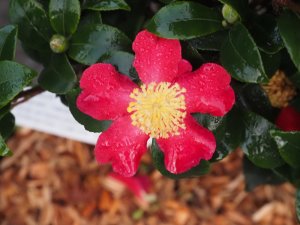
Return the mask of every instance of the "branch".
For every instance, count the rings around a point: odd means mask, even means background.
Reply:
[[[27,90],[23,91],[16,96],[14,100],[13,100],[11,104],[11,108],[13,108],[20,104],[25,102],[32,98],[33,97],[41,93],[45,90],[38,86]]]

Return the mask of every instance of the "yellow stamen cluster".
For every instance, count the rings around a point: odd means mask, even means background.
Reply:
[[[186,116],[186,109],[185,98],[183,94],[187,91],[176,83],[174,84],[167,82],[161,82],[157,84],[153,82],[148,85],[142,85],[140,89],[134,89],[130,95],[130,98],[134,99],[135,101],[130,102],[127,111],[131,114],[132,124],[137,127],[138,127],[145,133],[149,135],[154,138],[168,138],[169,136],[178,135],[179,133],[179,128],[185,129],[184,119]]]
[[[290,100],[294,99],[293,98],[297,93],[296,94],[296,89],[292,83],[286,76],[283,71],[278,70],[270,80],[268,84],[261,87],[263,87],[263,88],[266,92],[273,107],[282,108],[288,106]]]

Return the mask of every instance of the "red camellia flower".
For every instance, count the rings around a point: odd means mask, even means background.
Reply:
[[[298,112],[295,108],[291,106],[288,106],[282,109],[281,110],[276,120],[276,124],[281,130],[286,131],[300,131],[300,112]]]
[[[235,101],[235,96],[230,84],[231,76],[220,66],[213,63],[204,64],[200,68],[193,72],[190,63],[181,57],[180,41],[161,38],[143,30],[137,36],[133,44],[133,49],[135,53],[134,66],[143,84],[139,87],[126,76],[118,73],[112,65],[102,63],[94,64],[84,71],[80,83],[82,91],[77,100],[77,105],[80,110],[98,120],[113,120],[112,125],[100,135],[95,148],[95,155],[98,162],[103,163],[111,162],[114,170],[124,176],[131,176],[136,173],[141,156],[146,152],[149,137],[156,139],[158,145],[165,155],[165,167],[172,173],[178,174],[186,171],[199,164],[201,159],[207,160],[211,158],[216,148],[216,142],[212,133],[198,124],[190,114],[196,112],[207,113],[217,116],[223,116],[231,109]]]

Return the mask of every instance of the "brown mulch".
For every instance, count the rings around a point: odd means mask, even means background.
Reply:
[[[151,166],[149,155],[143,158],[140,174],[147,174],[151,181],[150,194],[156,196],[156,201],[143,206],[131,192],[119,185],[108,185],[107,174],[111,171],[109,166],[98,166],[92,154],[92,147],[78,142],[56,137],[42,133],[23,129],[18,131],[14,137],[9,140],[9,145],[15,152],[13,157],[3,159],[0,163],[0,225],[108,225],[113,224],[128,225],[132,224],[145,225],[246,225],[254,224],[263,225],[289,225],[296,224],[294,209],[294,196],[295,190],[289,183],[278,186],[259,186],[251,194],[244,191],[244,178],[242,173],[241,152],[237,151],[221,162],[213,165],[210,174],[196,179],[187,179],[176,181],[164,177]]]

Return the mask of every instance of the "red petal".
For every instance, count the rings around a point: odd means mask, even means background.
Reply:
[[[296,110],[294,107],[290,106],[283,108],[280,112],[276,120],[276,125],[281,129],[284,131],[300,131],[300,112],[296,111]]]
[[[127,77],[117,72],[113,66],[109,64],[98,63],[91,66],[84,71],[82,77],[80,81],[80,87],[83,89],[81,94],[77,97],[77,107],[83,112],[91,116],[96,119],[101,120],[113,120],[127,113],[127,108],[130,101],[131,101],[129,96],[133,89],[139,87],[134,83]]]
[[[216,116],[222,116],[228,112],[232,107],[235,101],[235,97],[233,89],[230,86],[230,82],[231,78],[224,68],[216,64],[212,63],[208,63],[203,65],[197,70],[191,73],[186,74],[179,77],[175,80],[180,86],[185,88],[187,91],[185,94],[187,107],[187,111],[192,113],[194,112],[209,113]]]
[[[192,71],[192,66],[187,60],[183,59],[179,62],[178,67],[178,75],[183,75],[181,74],[187,73]]]
[[[186,125],[186,129],[181,131],[180,135],[174,136],[167,139],[156,139],[159,146],[164,153],[165,157],[165,165],[168,171],[175,174],[181,173],[185,172],[195,166],[198,165],[201,159],[209,160],[212,156],[215,150],[216,146],[216,142],[212,132],[200,126],[191,116],[187,116],[185,120]]]
[[[163,82],[161,81],[171,82],[178,74],[178,65],[181,60],[181,48],[179,40],[172,40],[158,37],[145,30],[138,33],[133,44],[133,49],[135,53],[134,67],[135,67],[137,71],[142,82],[146,84],[153,82]]]
[[[127,177],[132,176],[136,173],[141,157],[145,153],[147,149],[146,144],[147,146],[148,135],[144,134],[141,130],[131,124],[131,118],[128,116],[124,116],[113,122],[113,123],[106,131],[101,134],[97,142],[95,149],[95,155],[98,162],[102,163],[106,163],[111,162],[113,167],[114,171],[122,175]]]

